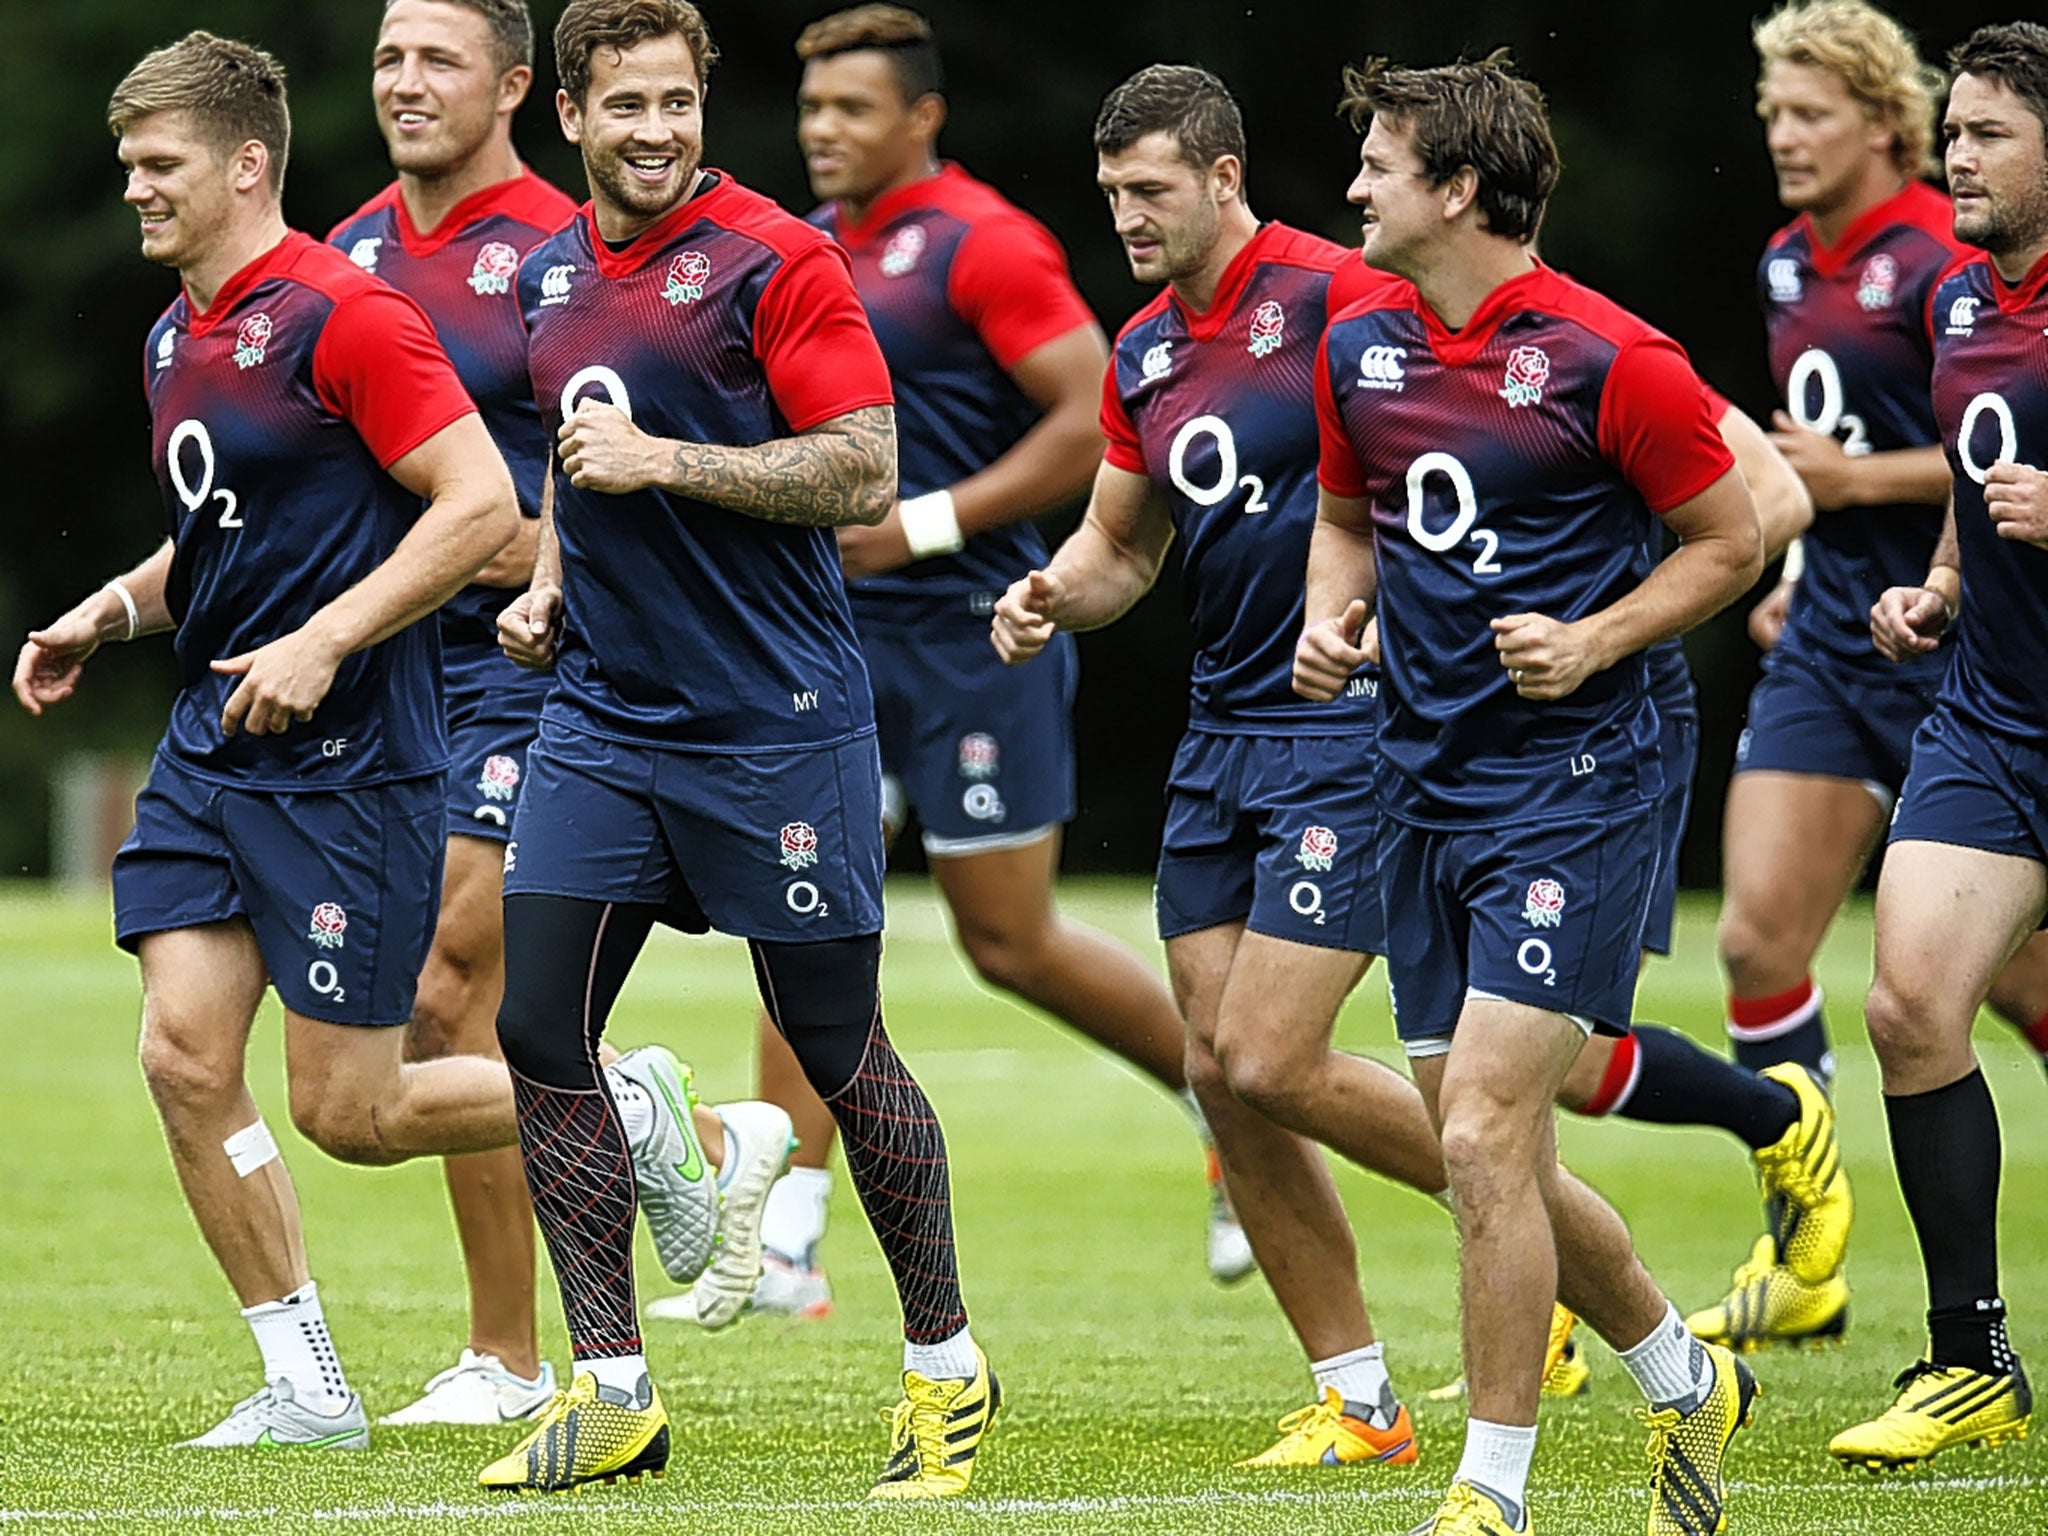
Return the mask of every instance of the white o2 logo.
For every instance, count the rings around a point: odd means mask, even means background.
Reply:
[[[307,973],[307,984],[318,994],[338,1002],[346,1001],[346,991],[340,980],[337,968],[329,961],[323,959],[312,962]]]
[[[1438,450],[1421,454],[1408,468],[1406,479],[1408,509],[1407,524],[1411,536],[1424,548],[1443,555],[1468,539],[1480,547],[1471,567],[1476,575],[1500,574],[1502,569],[1497,560],[1499,536],[1491,530],[1474,527],[1479,513],[1476,490],[1468,469],[1455,456]],[[1439,530],[1430,527],[1427,515],[1427,489],[1432,475],[1447,480],[1457,511],[1449,523]]]
[[[1978,485],[1985,483],[1990,465],[1979,465],[1972,456],[1971,441],[1978,424],[1987,413],[1997,421],[2000,438],[1999,449],[1992,462],[2017,462],[2018,436],[2016,422],[2009,404],[1997,393],[1985,392],[1972,399],[1964,412],[1957,438],[1958,459],[1965,473]]]
[[[793,881],[785,890],[786,904],[790,910],[800,916],[824,916],[829,914],[829,906],[816,884],[806,880]]]
[[[1249,492],[1244,511],[1252,515],[1270,510],[1264,483],[1256,474],[1238,475],[1239,461],[1233,432],[1226,420],[1213,414],[1194,417],[1182,426],[1172,442],[1169,455],[1169,477],[1176,488],[1191,501],[1204,508],[1219,505],[1240,488]],[[1198,485],[1187,474],[1186,456],[1198,439],[1206,436],[1214,439],[1217,457],[1217,478],[1212,485]]]
[[[1524,972],[1532,976],[1542,976],[1545,986],[1555,986],[1556,975],[1553,965],[1553,953],[1549,944],[1543,939],[1532,937],[1524,940],[1517,950],[1517,963]]]
[[[1287,899],[1290,907],[1297,915],[1309,918],[1318,926],[1326,925],[1326,912],[1323,905],[1323,893],[1317,884],[1308,880],[1299,880],[1290,888]]]
[[[601,386],[608,401],[631,420],[633,412],[627,387],[621,376],[614,370],[603,365],[590,365],[578,371],[564,384],[560,398],[561,415],[566,418],[574,414],[580,392],[587,386]]]
[[[1843,381],[1838,365],[1829,353],[1818,347],[1805,350],[1791,368],[1786,385],[1788,410],[1799,426],[1830,437],[1841,435],[1844,454],[1861,456],[1872,452],[1864,420],[1857,414],[1847,412]],[[1809,397],[1816,382],[1819,387],[1819,408],[1809,409]]]
[[[197,513],[211,499],[219,502],[218,527],[225,529],[239,529],[244,526],[234,491],[214,486],[217,464],[215,451],[205,424],[196,418],[187,418],[172,430],[167,447],[167,468],[173,487],[187,511]],[[187,443],[196,443],[201,474],[196,485],[187,479],[182,453]]]

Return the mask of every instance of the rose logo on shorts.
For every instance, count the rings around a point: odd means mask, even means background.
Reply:
[[[1514,348],[1507,361],[1504,388],[1499,392],[1512,408],[1541,403],[1543,389],[1550,375],[1551,365],[1548,356],[1540,347],[1527,345]]]
[[[784,825],[779,832],[780,861],[793,872],[816,865],[818,861],[818,839],[815,830],[810,824],[799,821]]]
[[[516,759],[502,755],[492,755],[484,763],[478,789],[486,798],[496,801],[508,801],[513,798],[521,776],[520,766]]]
[[[926,246],[927,238],[922,226],[913,224],[900,229],[890,239],[879,261],[879,269],[884,277],[899,278],[913,271]]]
[[[1000,749],[996,738],[985,732],[974,732],[962,737],[958,745],[958,768],[961,775],[969,779],[984,780],[995,776],[999,769]]]
[[[309,923],[308,938],[322,949],[337,949],[343,947],[347,920],[346,913],[340,905],[325,901],[312,910]]]
[[[1523,916],[1533,927],[1559,927],[1566,900],[1565,890],[1560,882],[1549,878],[1541,878],[1531,883],[1527,891]]]
[[[516,248],[502,242],[489,242],[479,250],[468,284],[478,296],[503,294],[509,291],[510,283],[518,268],[520,258]]]
[[[234,360],[238,368],[243,370],[261,364],[265,359],[267,345],[274,332],[274,324],[266,312],[259,312],[245,318],[239,325],[236,335]]]
[[[1296,857],[1303,868],[1310,871],[1325,872],[1330,870],[1339,846],[1337,835],[1330,829],[1319,825],[1310,825],[1303,833]]]
[[[1266,301],[1258,306],[1251,319],[1248,350],[1253,357],[1262,359],[1280,347],[1284,338],[1285,316],[1284,308],[1276,301]]]
[[[711,261],[704,253],[692,250],[681,253],[672,260],[666,275],[662,296],[673,306],[694,302],[702,298],[711,273]]]
[[[1897,262],[1890,254],[1880,253],[1873,256],[1866,265],[1862,274],[1857,295],[1859,306],[1868,313],[1891,307],[1895,299],[1899,273]]]

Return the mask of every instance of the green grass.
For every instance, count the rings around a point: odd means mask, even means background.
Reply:
[[[1360,1237],[1365,1285],[1424,1447],[1419,1467],[1270,1476],[1232,1470],[1309,1391],[1304,1364],[1260,1284],[1220,1291],[1202,1270],[1203,1195],[1194,1140],[1177,1108],[1116,1065],[971,983],[922,884],[893,886],[886,985],[892,1031],[944,1116],[951,1141],[960,1241],[976,1332],[1004,1375],[1007,1405],[968,1501],[932,1510],[874,1509],[859,1502],[884,1449],[876,1408],[894,1397],[896,1315],[885,1272],[842,1177],[828,1249],[839,1309],[823,1323],[751,1320],[720,1337],[656,1324],[649,1349],[676,1427],[667,1481],[540,1503],[484,1499],[473,1475],[507,1437],[492,1431],[381,1430],[367,1455],[174,1452],[256,1383],[254,1345],[181,1204],[133,1058],[136,973],[109,941],[104,901],[0,891],[0,1343],[0,1528],[463,1531],[497,1529],[793,1532],[1402,1531],[1429,1512],[1461,1446],[1462,1413],[1420,1395],[1457,1371],[1454,1250],[1448,1222],[1434,1206],[1348,1170],[1339,1175]],[[1821,1450],[1831,1430],[1875,1411],[1921,1343],[1921,1280],[1885,1146],[1874,1067],[1857,1015],[1870,964],[1867,910],[1841,923],[1821,962],[1841,1059],[1843,1136],[1861,1213],[1851,1256],[1855,1325],[1845,1351],[1758,1357],[1762,1413],[1732,1457],[1734,1532],[1996,1535],[2048,1529],[2048,1455],[2038,1442],[1993,1453],[1953,1452],[1928,1472],[1880,1481],[1844,1473]],[[345,1363],[373,1413],[398,1407],[462,1342],[461,1278],[436,1166],[375,1172],[339,1167],[297,1139],[287,1122],[274,1013],[260,1025],[251,1078],[298,1181],[313,1264]],[[1683,1308],[1714,1298],[1754,1233],[1754,1200],[1735,1144],[1711,1133],[1569,1123],[1566,1155],[1630,1216],[1641,1251]],[[1532,1500],[1544,1536],[1640,1532],[1647,1503],[1636,1392],[1597,1344],[1593,1392],[1547,1408]],[[613,1025],[620,1044],[662,1038],[689,1055],[712,1096],[745,1096],[753,1002],[743,953],[734,942],[661,937],[643,958]],[[2048,1085],[2014,1038],[1987,1023],[1979,1040],[2004,1116],[2007,1154],[2004,1267],[2020,1346],[2048,1365],[2039,1283],[2048,1259]],[[1687,905],[1676,960],[1649,973],[1642,1013],[1715,1039],[1719,1009],[1708,904]],[[1147,902],[1136,883],[1072,885],[1068,907],[1150,949]],[[1344,1045],[1392,1056],[1382,984],[1371,978],[1342,1022]],[[544,1284],[547,1348],[564,1360],[558,1309]]]

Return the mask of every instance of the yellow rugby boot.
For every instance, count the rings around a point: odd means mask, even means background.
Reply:
[[[1386,1429],[1378,1428],[1366,1415],[1373,1411],[1346,1401],[1336,1387],[1325,1387],[1319,1401],[1279,1420],[1280,1438],[1265,1451],[1236,1464],[1241,1468],[1262,1469],[1348,1465],[1373,1462],[1408,1464],[1418,1460],[1415,1438],[1409,1411],[1396,1400],[1389,1385],[1378,1410],[1392,1413]]]
[[[1545,1354],[1542,1395],[1553,1397],[1573,1397],[1585,1391],[1590,1378],[1590,1368],[1571,1339],[1578,1318],[1561,1304],[1554,1304]],[[1461,1377],[1428,1391],[1426,1397],[1431,1401],[1456,1401],[1466,1396],[1466,1381]]]
[[[1900,1395],[1881,1417],[1839,1432],[1829,1443],[1828,1451],[1845,1465],[1877,1472],[1913,1467],[1952,1447],[1962,1445],[1991,1447],[2026,1439],[2030,1423],[2031,1391],[2025,1375],[2016,1362],[2010,1375],[1989,1375],[1962,1367],[1939,1367],[1923,1359],[1899,1375],[1894,1382]]]
[[[1736,1271],[1731,1290],[1719,1303],[1685,1317],[1685,1327],[1701,1339],[1747,1353],[1773,1344],[1819,1348],[1842,1343],[1848,1323],[1849,1286],[1840,1272],[1817,1286],[1805,1283],[1788,1267],[1774,1262],[1775,1240],[1767,1234],[1758,1238],[1750,1259]]]
[[[903,1373],[904,1398],[882,1415],[891,1425],[891,1451],[882,1476],[870,1491],[870,1498],[881,1500],[918,1500],[954,1497],[967,1491],[981,1444],[1002,1401],[999,1385],[978,1345],[975,1376],[970,1379],[931,1379],[910,1370]]]
[[[1533,1536],[1534,1526],[1525,1509],[1517,1511],[1523,1523],[1510,1524],[1511,1517],[1496,1495],[1465,1482],[1453,1482],[1442,1504],[1434,1515],[1409,1531],[1405,1536]]]
[[[669,1457],[670,1439],[668,1418],[649,1377],[643,1376],[636,1398],[599,1384],[594,1374],[579,1372],[569,1390],[557,1393],[532,1430],[511,1451],[479,1472],[479,1482],[485,1488],[518,1493],[566,1492],[591,1482],[638,1481],[642,1475],[663,1476]]]
[[[1853,1198],[1836,1139],[1835,1113],[1817,1079],[1795,1062],[1767,1067],[1762,1075],[1789,1088],[1799,1100],[1799,1117],[1779,1141],[1752,1154],[1772,1216],[1777,1260],[1807,1285],[1821,1285],[1840,1270],[1853,1219]]]
[[[1751,1371],[1735,1354],[1719,1345],[1703,1344],[1712,1362],[1716,1380],[1704,1399],[1688,1413],[1674,1408],[1637,1410],[1651,1430],[1649,1445],[1651,1501],[1648,1536],[1712,1536],[1727,1529],[1722,1459],[1736,1432],[1750,1422],[1759,1388]]]

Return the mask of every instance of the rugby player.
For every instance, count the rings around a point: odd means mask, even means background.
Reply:
[[[407,1056],[497,1055],[496,1012],[503,988],[502,873],[506,841],[548,676],[512,663],[496,644],[495,615],[530,578],[547,446],[527,376],[524,331],[511,288],[520,257],[573,216],[574,203],[522,165],[512,144],[512,121],[532,80],[533,29],[524,0],[389,0],[373,55],[373,101],[398,179],[330,233],[329,242],[421,304],[512,472],[522,514],[517,538],[439,612],[451,759],[442,900],[410,1024]],[[468,1279],[471,1338],[454,1366],[435,1375],[421,1398],[381,1422],[495,1424],[535,1414],[554,1396],[553,1368],[540,1359],[535,1329],[533,1220],[516,1147],[509,1146],[443,1162]],[[748,1239],[791,1130],[773,1106],[741,1104],[676,1116],[693,1250],[713,1213],[725,1243],[708,1273],[720,1277],[759,1251]],[[666,1088],[679,1109],[693,1102],[689,1069],[658,1045],[630,1053],[609,1079],[627,1116],[647,1122]],[[726,1124],[735,1126],[735,1156],[727,1156]]]
[[[1589,1034],[1625,1032],[1657,861],[1658,720],[1641,651],[1707,617],[1752,584],[1763,565],[1756,511],[1682,351],[1634,317],[1540,264],[1530,251],[1559,169],[1539,91],[1495,58],[1419,71],[1377,61],[1347,73],[1346,107],[1367,133],[1350,199],[1363,210],[1366,260],[1415,284],[1358,301],[1330,322],[1315,377],[1323,456],[1295,686],[1312,700],[1337,698],[1365,659],[1362,631],[1376,601],[1382,708],[1377,773],[1383,818],[1379,868],[1396,1023],[1441,1138],[1460,1229],[1464,1348],[1470,1411],[1465,1455],[1439,1512],[1416,1530],[1458,1536],[1527,1531],[1526,1489],[1552,1297],[1580,1313],[1618,1352],[1650,1402],[1653,1532],[1717,1529],[1723,1517],[1722,1455],[1756,1395],[1750,1372],[1729,1350],[1695,1340],[1636,1257],[1619,1217],[1556,1162],[1551,1102]],[[1647,547],[1654,513],[1680,537],[1679,549],[1652,568]]]
[[[445,755],[435,627],[417,622],[481,571],[514,535],[514,492],[503,461],[419,308],[284,222],[280,202],[290,131],[283,70],[259,49],[198,31],[143,58],[118,85],[108,109],[147,259],[177,270],[183,290],[150,331],[143,364],[170,536],[155,555],[29,638],[15,667],[15,694],[33,714],[68,697],[97,646],[172,629],[182,688],[113,873],[117,943],[138,955],[143,987],[141,1061],[187,1202],[256,1335],[265,1384],[191,1445],[364,1447],[368,1421],[341,1367],[307,1263],[294,1187],[244,1082],[247,1038],[266,984],[282,999],[291,1117],[310,1140],[341,1160],[374,1165],[507,1145],[515,1130],[504,1066],[471,1054],[408,1064],[401,1053],[440,878]]]
[[[554,33],[561,127],[582,156],[593,198],[570,224],[527,255],[517,281],[532,387],[560,466],[547,475],[533,582],[498,619],[508,654],[555,670],[506,856],[506,988],[498,1029],[515,1084],[528,1185],[562,1294],[578,1371],[529,1436],[480,1474],[489,1488],[554,1490],[662,1470],[670,1427],[643,1358],[631,1267],[636,1175],[596,1059],[605,1019],[655,921],[747,938],[764,1003],[843,1132],[850,1175],[895,1275],[904,1316],[904,1388],[876,1498],[933,1498],[964,1492],[1000,1396],[967,1326],[955,1259],[944,1139],[931,1105],[889,1044],[879,1005],[882,841],[874,714],[831,529],[882,520],[895,496],[895,439],[889,380],[839,247],[702,160],[705,80],[718,55],[701,14],[683,0],[571,0]]]
[[[1928,1288],[1928,1350],[1896,1379],[1897,1398],[1882,1416],[1835,1435],[1828,1450],[1846,1464],[1879,1470],[1914,1465],[1954,1445],[2023,1439],[2033,1406],[2027,1378],[2008,1336],[1996,1245],[2002,1147],[1996,1109],[1970,1041],[1973,1018],[2001,969],[2048,915],[2048,675],[2040,664],[2048,638],[2048,472],[2048,385],[2048,26],[2023,22],[1979,28],[1948,59],[1955,78],[1943,126],[1956,237],[1979,253],[1936,285],[1927,315],[1935,351],[1932,385],[1937,436],[1953,474],[1950,513],[1925,576],[1881,594],[1869,622],[1878,651],[1900,667],[1923,665],[1955,626],[1935,708],[1914,734],[1911,769],[1890,833],[1876,904],[1876,974],[1865,1012],[1879,1062],[1895,1170],[1921,1252]]]

